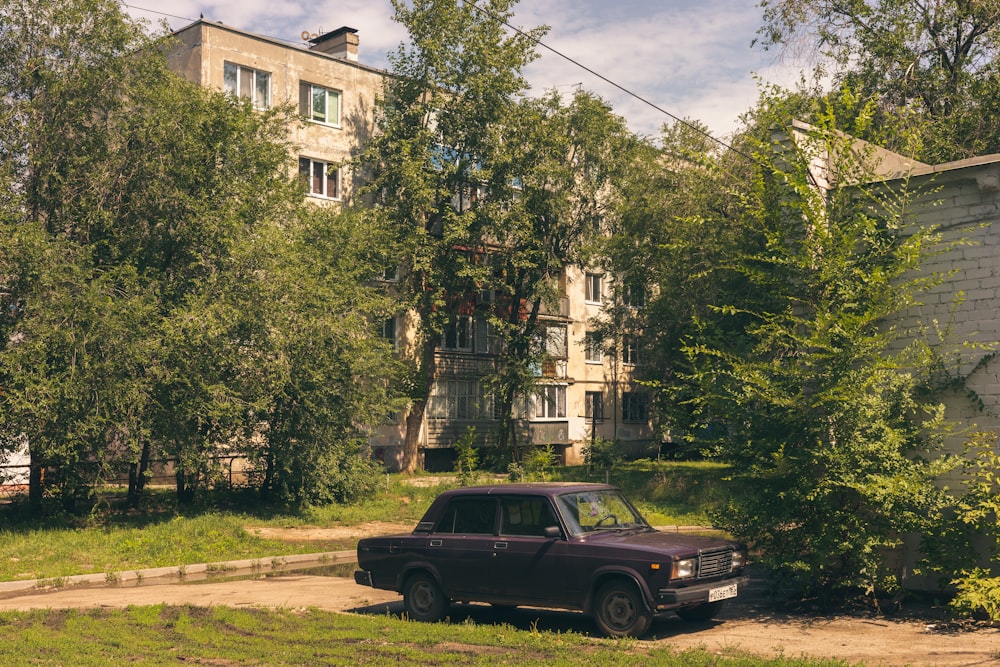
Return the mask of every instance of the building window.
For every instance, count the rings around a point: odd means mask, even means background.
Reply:
[[[299,173],[308,186],[308,191],[311,196],[332,199],[340,199],[340,170],[333,164],[300,156],[299,161]]]
[[[481,354],[499,354],[502,350],[502,341],[495,326],[490,320],[483,318],[476,318],[474,323],[475,325],[475,352]]]
[[[477,381],[459,380],[441,380],[436,382],[429,400],[428,416],[433,419],[473,419],[478,416],[479,390]]]
[[[639,280],[632,279],[625,282],[622,287],[621,299],[624,305],[634,308],[643,308],[647,305],[648,299],[646,287]]]
[[[604,417],[603,402],[603,393],[598,391],[587,391],[585,395],[585,416],[588,421],[602,421]]]
[[[649,400],[648,395],[644,392],[631,392],[627,391],[622,393],[622,418],[624,422],[645,423],[649,422]]]
[[[436,380],[428,401],[427,416],[431,419],[474,420],[480,419],[493,420],[498,419],[498,406],[491,395],[485,395],[478,381],[472,380]]]
[[[270,107],[270,73],[246,67],[225,61],[224,66],[224,89],[229,93],[235,96],[249,99],[254,107],[260,109],[266,109]]]
[[[542,385],[537,387],[533,396],[532,407],[532,418],[539,420],[566,419],[566,385]]]
[[[638,336],[625,334],[623,337],[622,346],[622,351],[623,363],[629,365],[635,365],[639,363],[639,341]]]
[[[602,274],[588,273],[585,276],[585,302],[599,304],[603,302],[603,278]]]
[[[339,126],[341,122],[341,96],[339,91],[300,81],[300,114],[310,120],[331,125]]]
[[[593,332],[587,332],[585,335],[584,348],[585,346],[585,361],[588,363],[601,363],[603,360],[603,353],[600,336]]]
[[[567,359],[567,330],[565,326],[548,326],[544,328],[545,342],[544,350],[547,355],[555,359]]]
[[[394,348],[398,348],[397,338],[396,319],[394,316],[383,321],[381,329],[381,337],[383,338],[392,344]]]
[[[472,351],[473,347],[472,334],[473,331],[471,317],[467,316],[456,316],[445,328],[442,332],[441,349],[453,351]]]

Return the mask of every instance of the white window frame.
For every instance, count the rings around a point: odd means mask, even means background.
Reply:
[[[624,334],[622,341],[622,360],[624,365],[638,365],[639,361],[639,337],[632,334]]]
[[[584,340],[585,362],[589,364],[599,364],[603,363],[603,351],[601,341],[594,332],[586,332]]]
[[[567,417],[566,403],[567,393],[567,385],[561,384],[544,384],[537,385],[531,399],[531,421],[565,421]]]
[[[603,304],[603,275],[598,273],[593,273],[587,272],[585,275],[585,302],[589,304]]]
[[[451,351],[472,352],[474,348],[473,336],[474,328],[471,316],[463,315],[456,315],[453,319],[444,329],[441,334],[440,349],[444,351]],[[452,335],[454,335],[455,344],[450,346],[448,338]]]
[[[308,121],[334,127],[341,127],[342,117],[342,108],[341,104],[342,96],[341,91],[300,80],[300,112]],[[322,96],[326,107],[325,111],[320,114],[317,113],[315,103],[318,96]],[[331,102],[335,112],[333,119],[330,112]]]
[[[648,423],[649,419],[649,397],[648,393],[644,392],[622,391],[622,421],[625,423]],[[635,408],[641,406],[644,415],[637,415],[633,414]]]
[[[585,419],[589,422],[603,422],[604,418],[604,394],[600,391],[585,391]]]
[[[333,163],[305,156],[299,156],[299,175],[307,181],[307,196],[338,201],[342,199],[342,189],[341,170]],[[322,171],[323,176],[319,177],[318,183],[320,187],[317,192],[317,171]],[[335,191],[332,195],[328,191],[332,180]]]
[[[398,329],[397,318],[394,316],[383,320],[380,333],[381,337],[390,342],[395,350],[398,350],[398,340],[397,333]]]
[[[234,96],[249,99],[254,107],[258,109],[268,109],[271,105],[271,73],[224,60],[224,89]],[[249,90],[245,89],[248,78],[250,83]]]
[[[645,285],[637,281],[633,280],[624,283],[622,287],[622,302],[625,306],[636,309],[640,309],[645,308],[648,304],[648,290]]]
[[[429,419],[446,420],[495,420],[499,417],[495,414],[496,406],[492,396],[484,396],[482,387],[478,381],[474,380],[445,379],[435,381],[429,400],[426,414]]]
[[[502,350],[502,340],[498,331],[492,321],[487,318],[481,317],[477,317],[474,321],[474,338],[475,352],[478,354],[499,354]]]

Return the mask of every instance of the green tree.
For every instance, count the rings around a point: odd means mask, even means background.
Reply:
[[[318,231],[320,213],[304,207],[302,185],[289,176],[288,108],[258,112],[242,101],[182,80],[166,67],[167,43],[152,38],[108,0],[28,3],[0,1],[1,100],[0,179],[10,186],[0,204],[0,297],[5,308],[0,316],[0,426],[5,444],[25,435],[31,458],[31,500],[41,502],[43,468],[69,500],[129,468],[131,501],[138,502],[151,462],[167,457],[175,464],[178,498],[185,502],[220,473],[218,455],[271,457],[267,488],[286,500],[309,501],[350,496],[372,478],[357,456],[362,428],[384,414],[392,378],[389,351],[377,343],[365,310],[384,308],[358,270],[345,270],[346,261],[372,266],[362,251],[372,237],[347,219],[329,218],[328,238]],[[297,477],[275,474],[279,463]],[[284,387],[300,382],[289,399]]]
[[[250,454],[263,474],[260,484],[262,495],[287,503],[302,504],[351,501],[372,490],[380,478],[378,465],[371,461],[368,441],[376,426],[385,423],[391,410],[397,409],[396,394],[403,375],[402,364],[394,357],[391,343],[380,338],[373,329],[397,308],[396,300],[377,285],[383,267],[376,253],[378,230],[370,227],[368,217],[358,212],[311,206],[288,228],[254,243],[255,264],[271,266],[265,281],[257,282],[257,301],[267,312],[267,340],[259,359],[254,359],[252,378],[261,391],[260,409],[261,437],[251,441]]]
[[[386,262],[399,266],[401,300],[417,319],[416,340],[401,352],[412,368],[407,386],[406,432],[402,468],[409,471],[416,469],[420,430],[436,370],[436,352],[444,332],[490,277],[481,260],[496,249],[491,234],[498,220],[510,214],[508,205],[515,197],[507,130],[516,113],[518,97],[527,87],[520,70],[534,58],[532,39],[542,35],[542,29],[509,36],[499,19],[510,20],[512,0],[491,0],[478,7],[456,0],[420,0],[410,3],[394,0],[395,20],[406,27],[411,42],[389,56],[392,68],[377,115],[378,129],[364,159],[373,171],[371,191],[376,197],[374,212],[391,231],[392,250]]]
[[[537,382],[538,361],[549,353],[551,335],[540,315],[558,311],[567,266],[602,265],[598,241],[616,225],[614,221],[621,204],[620,187],[642,144],[604,101],[582,90],[567,101],[555,93],[521,103],[510,129],[509,170],[518,186],[514,200],[507,205],[509,214],[497,220],[490,232],[500,250],[487,255],[491,274],[489,282],[497,296],[498,308],[491,320],[503,345],[490,381],[501,419],[497,442],[508,450],[516,463],[521,458],[514,425],[516,401],[532,392]],[[556,343],[565,348],[568,336],[559,333]]]
[[[915,0],[862,0],[805,2],[801,0],[763,0],[764,24],[759,33],[764,47],[813,49],[834,63],[836,80],[860,91],[864,97],[878,101],[886,118],[902,118],[920,129],[925,146],[917,158],[933,163],[1000,151],[1000,127],[997,123],[997,92],[1000,81],[997,44],[1000,37],[1000,7],[993,1],[948,0],[940,2],[922,2]],[[868,139],[897,150],[897,121],[873,125]]]
[[[698,421],[690,401],[700,390],[689,378],[690,363],[682,348],[695,322],[712,323],[698,332],[705,344],[727,341],[731,346],[742,340],[742,317],[719,317],[712,305],[737,299],[743,304],[763,297],[733,266],[732,258],[741,252],[748,252],[760,241],[741,224],[745,208],[739,192],[752,174],[749,163],[734,151],[724,151],[697,122],[684,122],[665,127],[658,146],[644,143],[618,181],[620,196],[610,235],[603,239],[599,252],[603,265],[619,280],[594,329],[608,345],[619,350],[626,334],[639,346],[641,363],[633,373],[651,389],[654,424],[672,443],[677,455],[688,455],[686,440],[697,450],[706,448],[692,424]]]
[[[759,240],[732,259],[731,268],[741,273],[750,293],[762,294],[766,298],[740,299],[737,291],[710,305],[719,316],[740,320],[741,335],[727,340],[708,328],[715,320],[697,322],[684,350],[690,359],[690,378],[700,390],[691,400],[702,423],[715,425],[721,455],[735,466],[737,487],[743,490],[716,518],[721,526],[756,545],[765,564],[810,590],[852,586],[875,593],[898,585],[885,553],[899,545],[902,533],[924,531],[944,499],[933,480],[951,463],[933,453],[943,432],[942,408],[923,398],[920,389],[930,359],[917,331],[902,329],[897,319],[938,277],[917,271],[926,257],[943,249],[935,229],[909,226],[907,184],[896,190],[869,183],[864,156],[857,156],[852,140],[826,125],[800,144],[761,142],[754,153],[758,172],[744,193],[742,225]],[[831,155],[841,180],[838,189],[822,191],[809,171],[810,155]]]

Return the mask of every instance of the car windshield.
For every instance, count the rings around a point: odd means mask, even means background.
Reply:
[[[561,494],[558,498],[558,506],[570,533],[576,536],[596,531],[611,530],[621,530],[635,528],[649,528],[648,524],[621,492],[615,489],[602,489]]]

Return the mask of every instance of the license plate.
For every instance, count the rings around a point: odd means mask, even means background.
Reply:
[[[729,585],[709,590],[708,597],[708,602],[714,602],[731,598],[737,597],[738,593],[738,585],[734,583]]]

